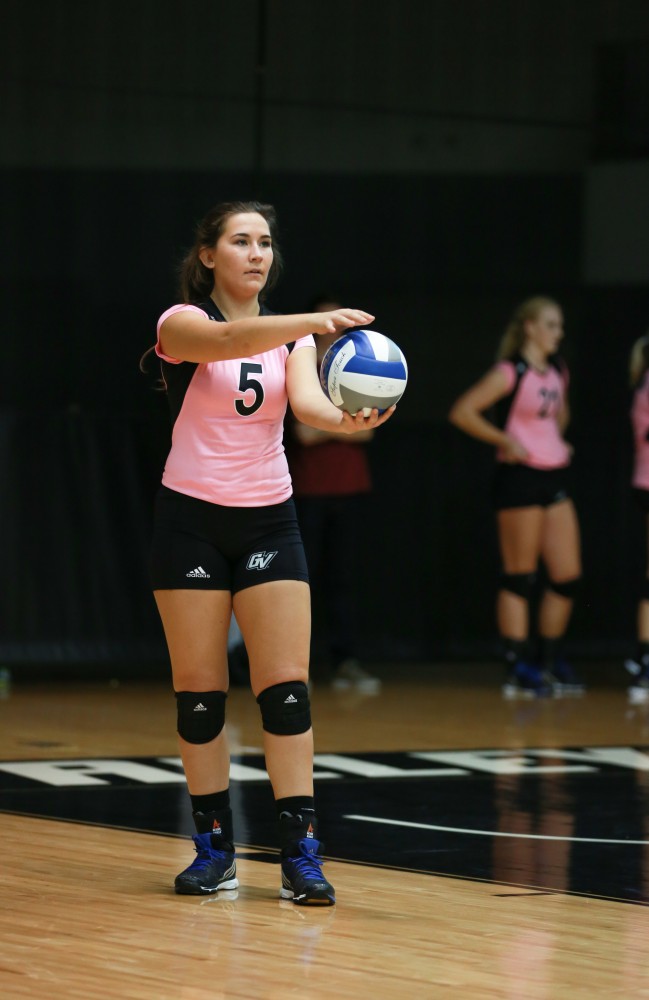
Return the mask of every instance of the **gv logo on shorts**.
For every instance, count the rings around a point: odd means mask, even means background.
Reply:
[[[249,557],[246,568],[250,570],[256,569],[260,571],[266,569],[274,557],[278,554],[277,551],[268,552],[262,551],[253,554]]]

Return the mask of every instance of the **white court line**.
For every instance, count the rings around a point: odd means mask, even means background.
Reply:
[[[504,837],[553,841],[565,841],[585,843],[619,844],[630,845],[644,845],[649,844],[648,840],[610,839],[553,836],[471,829],[386,819],[382,818],[348,814],[343,818],[354,820],[404,827],[493,837]]]

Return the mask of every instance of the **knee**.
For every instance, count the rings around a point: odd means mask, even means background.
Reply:
[[[194,744],[205,744],[216,738],[221,732],[225,723],[225,703],[227,695],[222,691],[212,691],[208,692],[176,692],[177,714],[177,727],[178,733],[186,742]]]
[[[257,698],[261,713],[263,729],[267,732],[276,735],[297,735],[308,731],[311,727],[310,699],[307,685],[301,681],[291,681],[283,683],[276,684],[264,689]]]
[[[530,599],[536,579],[536,573],[502,573],[500,580],[500,589],[509,592],[526,600]]]
[[[580,575],[569,580],[561,581],[548,580],[547,587],[550,591],[566,599],[573,600],[575,596],[581,580]]]

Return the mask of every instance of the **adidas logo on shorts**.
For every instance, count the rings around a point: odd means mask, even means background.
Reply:
[[[211,577],[200,565],[193,570],[187,573],[185,577],[192,578],[203,578],[208,579]]]

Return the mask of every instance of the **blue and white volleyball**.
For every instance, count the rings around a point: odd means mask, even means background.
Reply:
[[[361,409],[367,418],[374,407],[382,412],[400,400],[406,388],[408,373],[406,360],[400,348],[386,336],[373,330],[354,330],[339,337],[329,348],[325,354],[321,365],[320,380],[324,392],[335,406],[354,415]]]

